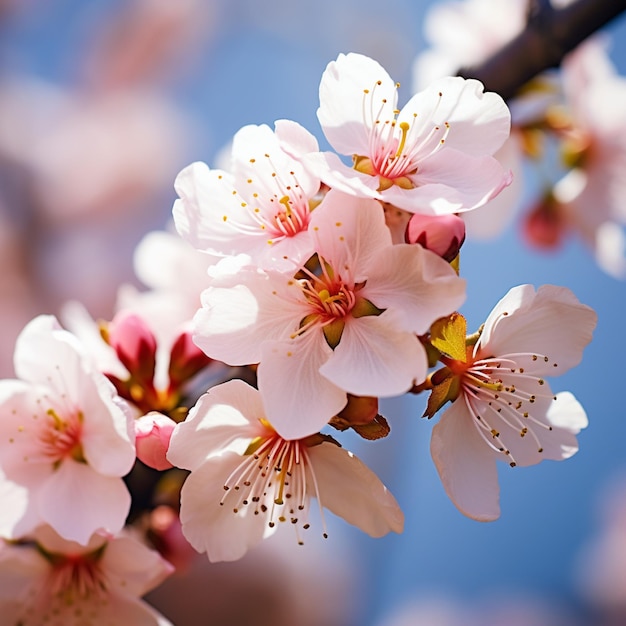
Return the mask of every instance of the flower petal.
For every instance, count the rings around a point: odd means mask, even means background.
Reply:
[[[435,320],[451,313],[460,307],[465,299],[465,281],[459,278],[449,264],[434,253],[414,244],[398,244],[388,248],[375,257],[368,270],[367,282],[360,294],[369,300],[379,308],[388,310],[396,317],[399,328],[419,334],[425,334]]]
[[[307,449],[317,485],[317,492],[311,486],[314,481],[307,479],[310,495],[318,498],[323,506],[372,537],[380,537],[391,531],[402,533],[404,523],[404,516],[396,500],[379,479],[366,465],[350,452],[331,443],[324,443]]]
[[[398,122],[406,121],[411,124],[422,122],[425,128],[419,132],[427,133],[431,126],[449,124],[449,131],[445,140],[447,146],[471,155],[491,155],[499,149],[510,134],[510,112],[504,101],[498,94],[491,92],[485,93],[483,85],[477,80],[458,77],[445,77],[432,82],[427,88],[413,96],[402,109],[398,117]],[[419,114],[417,118],[413,118],[415,113]]]
[[[241,462],[241,455],[228,452],[220,456],[210,458],[187,477],[181,491],[181,508],[180,517],[184,536],[198,552],[206,552],[210,561],[232,561],[241,558],[249,549],[273,532],[266,524],[265,516],[255,516],[250,508],[243,508],[237,513],[226,506],[219,506],[224,492],[223,485],[231,473]]]
[[[347,398],[346,393],[320,373],[320,367],[332,353],[324,338],[320,328],[313,328],[294,341],[278,342],[264,345],[261,361],[257,370],[259,391],[261,392],[268,420],[276,431],[285,439],[299,439],[319,431],[346,404]]]
[[[337,60],[329,63],[322,76],[319,89],[320,105],[317,114],[324,133],[329,142],[337,152],[348,155],[357,154],[367,155],[369,151],[369,129],[374,123],[375,118],[393,120],[397,101],[397,89],[394,82],[383,67],[378,62],[360,53],[339,54]],[[369,118],[364,119],[364,108],[368,109]]]
[[[598,317],[592,308],[580,303],[573,293],[567,288],[550,285],[541,286],[536,292],[531,285],[521,285],[510,290],[491,312],[486,321],[477,349],[483,354],[503,356],[518,353],[544,355],[549,359],[537,358],[527,363],[527,373],[539,376],[560,374],[581,362],[583,350],[590,341]]]
[[[163,559],[157,551],[129,536],[120,536],[108,542],[102,557],[101,566],[106,573],[109,589],[121,595],[127,595],[141,597],[165,580],[174,570],[173,566]]]
[[[385,224],[384,214],[379,203],[374,200],[358,198],[331,189],[314,213],[311,224],[316,242],[316,251],[323,258],[346,279],[352,279],[357,283],[366,279],[368,270],[375,265],[374,260],[380,251],[392,248],[391,234]]]
[[[414,334],[398,330],[389,320],[389,316],[386,312],[378,316],[369,316],[358,318],[351,318],[345,325],[341,340],[331,356],[320,368],[320,373],[338,387],[354,395],[389,397],[407,392],[415,383],[421,382],[425,379],[427,370],[427,358],[424,348]]]
[[[300,321],[310,312],[300,288],[294,280],[277,273],[262,273],[251,270],[242,270],[236,275],[220,281],[202,293],[202,307],[194,318],[194,342],[210,357],[232,365],[246,365],[259,362],[261,355],[261,347],[264,341],[285,340],[298,329]]]
[[[433,428],[430,447],[432,457],[446,492],[457,508],[465,515],[479,521],[492,521],[500,516],[498,479],[495,452],[491,451],[476,430],[462,395],[441,416],[440,420]]]
[[[37,505],[42,519],[53,527],[63,538],[86,545],[94,532],[101,529],[115,534],[123,527],[130,508],[131,497],[122,479],[100,475],[87,465],[66,459],[39,489]]]
[[[167,454],[168,460],[178,467],[193,470],[200,466],[210,456],[219,454],[228,448],[243,454],[250,440],[257,436],[260,427],[259,420],[265,418],[265,413],[260,396],[254,388],[240,380],[232,380],[213,387],[199,399],[185,420],[177,425],[171,438]]]

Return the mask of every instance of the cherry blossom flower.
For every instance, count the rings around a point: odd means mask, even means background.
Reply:
[[[303,152],[317,152],[317,141],[309,132],[294,122],[284,120],[276,123],[275,133],[267,126],[245,126],[235,134],[232,146],[232,174],[220,169],[211,169],[202,162],[192,163],[177,176],[175,187],[180,198],[175,202],[173,210],[175,223],[180,235],[198,249],[216,255],[248,254],[263,268],[292,269],[312,254],[312,243],[308,231],[311,209],[320,201],[316,196],[320,188],[320,179],[311,173],[298,161],[281,148],[281,141],[296,146]]]
[[[200,552],[206,552],[210,561],[226,561],[239,559],[252,547],[274,532],[281,522],[294,527],[298,542],[302,542],[303,532],[309,528],[310,497],[316,498],[321,511],[323,532],[326,536],[322,507],[326,508],[373,537],[379,537],[391,531],[402,532],[404,516],[392,495],[373,473],[359,460],[328,437],[318,434],[301,439],[283,439],[273,428],[258,391],[240,380],[233,380],[214,387],[197,402],[186,421],[177,425],[170,442],[168,458],[174,465],[191,471],[182,488],[180,517],[185,538]]]
[[[92,533],[100,529],[115,533],[123,527],[130,505],[130,495],[121,477],[130,471],[135,461],[134,432],[129,410],[103,375],[92,369],[76,338],[61,328],[53,316],[40,316],[29,323],[19,336],[15,352],[15,369],[20,380],[0,380],[0,489],[3,493],[3,505],[0,509],[0,537],[18,538],[32,531],[39,523],[46,522],[66,539],[86,544]]]
[[[41,526],[31,537],[20,542],[0,544],[0,613],[4,625],[37,626],[44,624],[52,626],[107,626],[111,624],[131,624],[135,626],[172,626],[170,622],[142,601],[140,597],[161,583],[174,569],[157,553],[130,536],[109,536],[94,534],[84,546],[61,538],[48,526]]]
[[[536,291],[528,284],[511,289],[489,315],[479,339],[466,358],[443,358],[450,371],[450,385],[458,385],[458,395],[432,431],[431,453],[447,494],[465,515],[481,521],[499,518],[498,489],[496,460],[504,460],[512,466],[534,465],[545,459],[560,460],[571,457],[578,449],[576,434],[587,425],[587,417],[583,408],[570,392],[553,393],[544,377],[560,374],[579,363],[596,323],[596,313],[582,303],[566,288],[544,285]]]
[[[577,232],[594,252],[598,263],[603,270],[618,278],[626,277],[626,238],[623,231],[626,220],[625,200],[626,190],[623,173],[626,166],[626,150],[623,139],[626,128],[626,79],[617,73],[609,60],[604,42],[594,39],[583,44],[565,59],[562,68],[565,107],[561,114],[562,127],[557,129],[563,139],[562,150],[566,164],[574,167],[555,185],[554,194],[563,229]]]
[[[296,275],[250,269],[216,279],[202,297],[203,308],[196,315],[194,341],[211,357],[232,365],[260,363],[257,371],[266,409],[272,417],[272,426],[285,438],[299,438],[318,431],[346,404],[346,393],[367,396],[393,396],[407,391],[426,376],[427,362],[425,350],[415,335],[426,333],[434,320],[456,309],[465,298],[465,283],[444,260],[417,245],[403,244],[393,245],[380,206],[376,201],[361,199],[331,190],[312,216],[309,230],[313,235],[319,267],[317,274],[305,268]]]
[[[365,56],[352,53],[340,56],[328,65],[321,79],[318,117],[327,139],[338,153],[353,156],[354,168],[350,169],[333,153],[324,154],[329,170],[323,178],[328,185],[363,196],[375,198],[411,212],[442,214],[468,210],[481,206],[494,197],[512,180],[493,155],[508,137],[510,129],[510,113],[502,98],[494,93],[484,93],[480,81],[449,77],[435,81],[425,90],[413,96],[400,111],[397,107],[398,86],[377,62]]]

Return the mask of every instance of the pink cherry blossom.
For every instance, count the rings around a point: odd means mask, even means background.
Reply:
[[[214,387],[197,402],[186,421],[177,425],[168,450],[168,458],[174,465],[191,471],[182,488],[180,517],[185,538],[200,552],[206,552],[210,561],[226,561],[239,559],[252,547],[274,532],[281,523],[293,527],[300,544],[309,525],[310,497],[316,498],[322,515],[322,532],[326,534],[322,510],[326,508],[372,536],[379,537],[391,531],[402,532],[403,515],[396,501],[382,483],[359,459],[322,434],[301,439],[285,440],[273,428],[259,392],[241,380],[233,380]]]
[[[618,74],[610,62],[603,42],[593,39],[582,45],[566,58],[562,67],[565,102],[570,119],[563,131],[563,152],[574,167],[555,187],[554,192],[564,227],[580,234],[587,245],[594,251],[598,264],[609,274],[621,278],[626,276],[626,239],[623,228],[626,223],[626,185],[623,174],[626,167],[626,147],[623,140],[626,127],[626,79]]]
[[[4,625],[36,626],[44,624],[51,626],[105,626],[112,624],[131,624],[135,626],[172,626],[170,622],[139,599],[159,584],[174,570],[160,555],[129,536],[92,535],[84,546],[58,536],[49,526],[41,526],[28,540],[21,543],[0,543],[0,614]]]
[[[455,310],[465,298],[465,283],[444,260],[419,246],[407,244],[393,245],[381,208],[376,201],[356,198],[331,190],[312,216],[310,227],[319,264],[318,274],[305,268],[295,276],[253,268],[217,279],[202,297],[203,307],[196,316],[194,341],[211,357],[232,365],[259,363],[258,381],[273,427],[285,438],[299,438],[318,431],[346,404],[346,393],[369,396],[394,396],[408,391],[416,381],[423,381],[428,367],[425,351],[416,335],[426,333],[434,320]]]
[[[320,179],[306,170],[302,164],[282,149],[281,144],[298,146],[302,152],[317,152],[317,142],[310,133],[294,122],[284,120],[277,123],[275,133],[267,126],[245,126],[236,133],[232,146],[232,174],[220,169],[210,169],[206,164],[199,162],[189,165],[177,177],[175,187],[180,198],[175,202],[173,210],[175,223],[180,235],[198,249],[216,255],[250,254],[259,266],[266,268],[292,269],[311,255],[312,243],[308,232],[311,210],[320,200],[316,197],[320,188]]]
[[[469,210],[481,206],[494,197],[511,181],[510,176],[492,155],[504,143],[510,132],[510,114],[502,98],[494,93],[484,93],[481,82],[454,77],[440,79],[412,97],[401,110],[397,104],[398,85],[377,62],[365,56],[353,53],[340,56],[328,65],[321,79],[318,117],[327,139],[338,153],[353,156],[354,168],[349,168],[333,153],[324,154],[328,170],[323,176],[324,182],[341,190],[381,200],[408,211],[432,214],[443,214]]]
[[[580,362],[584,348],[590,341],[597,317],[592,309],[580,303],[568,288],[545,285],[536,290],[528,284],[510,290],[489,315],[468,363],[452,362],[448,366],[459,377],[460,391],[452,406],[445,411],[432,433],[431,453],[448,496],[465,515],[481,521],[495,520],[500,514],[496,460],[503,460],[512,466],[533,465],[545,459],[560,460],[571,457],[578,449],[576,434],[587,425],[586,412],[570,392],[553,393],[545,377],[562,373]]]
[[[16,538],[30,532],[41,522],[47,523],[66,539],[85,544],[93,532],[102,529],[115,533],[123,527],[130,505],[130,495],[121,477],[130,471],[135,461],[134,434],[130,412],[107,379],[91,367],[77,339],[59,326],[55,318],[41,315],[29,323],[18,338],[15,354],[15,368],[20,380],[0,380],[0,489],[3,493],[3,505],[0,509],[0,537]]]

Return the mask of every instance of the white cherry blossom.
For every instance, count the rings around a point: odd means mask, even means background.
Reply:
[[[179,234],[198,249],[216,255],[250,254],[262,268],[292,269],[311,255],[312,244],[308,229],[312,207],[319,202],[320,179],[308,171],[301,163],[282,149],[281,142],[297,146],[303,152],[315,152],[319,149],[315,138],[297,123],[284,120],[276,123],[275,133],[267,125],[243,127],[234,135],[231,160],[232,173],[219,169],[211,169],[202,162],[193,163],[180,172],[174,185],[179,196],[173,207],[174,218]]]
[[[295,275],[251,269],[218,279],[202,295],[203,308],[196,315],[194,341],[211,357],[232,365],[258,364],[258,381],[273,427],[285,438],[299,438],[318,431],[346,404],[347,393],[370,396],[391,396],[403,393],[425,378],[427,369],[426,353],[416,335],[426,333],[434,320],[455,310],[465,299],[465,283],[444,260],[418,245],[403,244],[393,245],[381,208],[376,201],[357,198],[332,190],[313,214],[310,227],[319,264],[317,273],[306,268]]]
[[[173,567],[152,550],[130,536],[111,536],[94,534],[85,546],[63,539],[48,526],[41,526],[31,536],[14,544],[0,542],[0,615],[4,626],[109,626],[123,624],[138,626],[172,626],[170,622],[139,599],[146,593],[158,585],[173,571]]]
[[[109,381],[100,373],[93,370],[77,339],[59,326],[53,316],[40,316],[29,323],[18,338],[15,354],[15,367],[19,380],[0,381],[0,489],[3,495],[3,504],[0,508],[0,536],[13,539],[30,532],[40,523],[47,523],[66,539],[85,544],[93,533],[101,528],[114,533],[123,527],[130,505],[130,495],[122,479],[131,469],[135,461],[134,432],[131,415],[126,404],[118,397]]]
[[[344,191],[378,199],[410,212],[442,214],[469,210],[481,206],[494,197],[511,181],[510,175],[492,155],[502,146],[510,132],[510,113],[502,98],[494,93],[484,93],[481,82],[454,77],[439,79],[412,97],[402,109],[397,108],[398,86],[378,63],[366,56],[350,53],[339,57],[328,65],[321,79],[318,117],[326,137],[337,153],[353,156],[354,168],[349,168],[333,153],[324,153],[328,169],[322,176],[325,183]]]
[[[170,442],[168,458],[174,465],[191,471],[182,488],[180,517],[184,535],[197,551],[206,552],[210,561],[227,561],[239,559],[252,547],[274,532],[281,523],[293,527],[300,544],[309,526],[310,498],[316,498],[321,514],[322,533],[326,535],[322,508],[327,509],[374,537],[403,530],[403,515],[395,499],[375,475],[356,457],[328,438],[318,434],[302,439],[283,439],[271,426],[271,415],[265,411],[260,393],[242,381],[233,380],[214,387],[198,401],[185,421],[177,425]]]
[[[496,460],[503,460],[512,466],[534,465],[545,459],[560,460],[571,457],[578,449],[576,434],[588,425],[585,411],[570,392],[554,394],[546,380],[547,376],[560,374],[579,363],[585,346],[590,342],[597,316],[592,309],[584,305],[566,288],[544,285],[536,291],[530,284],[512,288],[489,315],[481,335],[466,362],[449,360],[447,365],[459,381],[459,394],[434,427],[431,442],[431,453],[447,494],[464,514],[481,521],[490,521],[500,516]]]

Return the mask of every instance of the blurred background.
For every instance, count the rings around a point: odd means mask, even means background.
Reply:
[[[1,0],[0,5],[0,376],[12,376],[12,352],[16,334],[35,314],[56,313],[69,298],[81,301],[95,317],[111,319],[119,285],[135,281],[132,252],[145,233],[166,227],[175,197],[172,184],[178,171],[196,159],[214,165],[234,133],[243,125],[289,118],[307,127],[325,145],[316,117],[319,81],[326,64],[342,52],[357,51],[376,58],[400,84],[400,105],[411,95],[415,58],[428,47],[423,21],[437,1],[322,0],[299,2],[273,0]],[[598,328],[580,367],[551,382],[554,391],[572,390],[587,409],[590,425],[579,437],[580,452],[565,463],[546,463],[525,469],[501,467],[502,519],[485,525],[463,517],[446,497],[429,455],[430,423],[422,419],[423,397],[400,398],[383,402],[380,408],[391,424],[391,436],[375,443],[348,436],[341,440],[375,470],[397,498],[406,515],[405,533],[375,541],[329,515],[330,539],[313,537],[300,549],[289,532],[280,533],[238,563],[210,566],[204,556],[191,562],[148,599],[178,626],[246,624],[355,626],[626,625],[626,412],[623,399],[626,284],[600,270],[587,246],[573,236],[548,253],[529,246],[520,234],[520,217],[515,215],[499,238],[467,240],[462,252],[461,274],[468,282],[468,300],[461,311],[475,330],[510,287],[521,283],[565,285],[599,313]],[[626,74],[626,16],[607,27],[610,57],[620,74]]]

